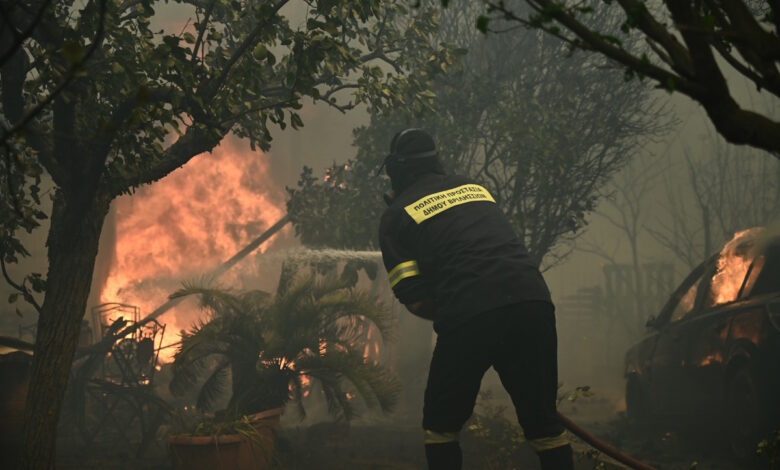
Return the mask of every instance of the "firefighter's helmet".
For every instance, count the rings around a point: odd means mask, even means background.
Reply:
[[[443,173],[442,167],[438,158],[438,151],[433,137],[423,129],[415,128],[410,128],[398,132],[391,141],[390,152],[385,158],[381,168],[384,167],[395,189],[400,185],[405,185],[410,178],[422,172],[430,172]]]

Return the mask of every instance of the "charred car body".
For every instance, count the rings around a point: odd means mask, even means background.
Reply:
[[[648,321],[649,334],[629,350],[626,357],[626,401],[629,418],[635,422],[645,422],[653,417],[688,419],[714,426],[718,433],[728,437],[735,452],[743,456],[752,454],[758,441],[770,430],[780,427],[780,235],[768,236],[763,229],[752,229],[738,234],[720,252],[694,269],[676,290],[657,316]]]

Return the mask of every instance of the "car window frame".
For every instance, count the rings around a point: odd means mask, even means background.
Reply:
[[[753,292],[756,282],[751,285],[747,291],[746,290],[748,287],[747,283],[751,275],[756,263],[759,259],[763,258],[764,262],[761,267],[761,272],[758,273],[756,281],[758,280],[766,266],[766,261],[770,260],[770,252],[775,256],[780,252],[780,236],[776,239],[771,241],[762,247],[755,255],[747,271],[738,295],[738,301],[754,299]],[[777,295],[777,292],[770,292],[765,295]],[[766,294],[758,294],[762,296]]]
[[[766,263],[766,253],[759,253],[753,258],[744,278],[737,297],[737,300],[745,300],[750,298],[750,295],[755,283],[763,270]],[[748,282],[753,274],[756,264],[762,259],[760,269],[752,285],[748,286]],[[746,288],[748,288],[747,293]]]
[[[711,273],[718,256],[717,254],[708,258],[691,271],[672,294],[667,302],[662,309],[658,317],[657,323],[658,327],[663,327],[686,320],[696,314],[700,307],[703,300],[702,293],[702,284],[699,285],[692,310],[679,320],[672,322],[671,318],[673,311],[691,287],[699,281],[703,281],[704,276]]]

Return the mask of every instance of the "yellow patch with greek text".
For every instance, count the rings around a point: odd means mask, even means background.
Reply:
[[[463,204],[473,202],[490,202],[495,203],[495,201],[487,189],[480,185],[474,184],[466,184],[443,191],[427,195],[410,204],[405,206],[405,210],[411,217],[418,224],[439,214],[453,207]]]

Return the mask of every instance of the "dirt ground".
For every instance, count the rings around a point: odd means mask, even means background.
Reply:
[[[279,434],[275,454],[275,468],[289,470],[314,469],[322,470],[351,469],[359,470],[400,469],[425,469],[425,459],[422,444],[422,431],[415,426],[372,426],[348,427],[336,424],[321,424],[316,426],[284,429]],[[683,433],[667,432],[646,433],[631,429],[620,418],[600,423],[581,423],[586,427],[615,446],[659,469],[670,470],[706,469],[717,470],[741,470],[749,467],[733,461],[724,446],[714,446],[712,442],[691,442],[691,438]],[[152,448],[145,458],[139,460],[129,452],[121,450],[92,450],[88,452],[76,448],[60,449],[58,469],[153,470],[169,470],[171,466],[164,444]],[[532,451],[525,445],[513,450],[497,449],[492,445],[467,433],[461,438],[465,469],[537,469],[538,465]],[[597,454],[581,443],[575,442],[577,457],[577,470],[603,469],[607,470],[627,468]]]
[[[320,470],[353,469],[357,470],[402,469],[425,469],[423,431],[412,417],[407,424],[365,421],[351,426],[329,422],[307,425],[283,419],[283,426],[277,437],[274,467],[281,470],[315,469]],[[742,470],[753,467],[743,462],[734,461],[718,429],[683,429],[668,425],[639,429],[629,426],[621,409],[622,393],[596,389],[594,396],[572,402],[564,400],[559,407],[561,412],[592,433],[618,448],[658,469],[669,470]],[[476,410],[477,416],[468,423],[461,435],[465,469],[538,469],[538,462],[529,447],[517,439],[515,423],[506,401],[500,397],[480,400]],[[137,458],[130,449],[120,446],[86,449],[75,440],[61,439],[57,468],[67,470],[85,469],[118,470],[167,470],[172,468],[163,435],[142,458]],[[578,470],[602,469],[607,470],[626,468],[603,456],[574,439]],[[769,468],[765,465],[753,468]]]

